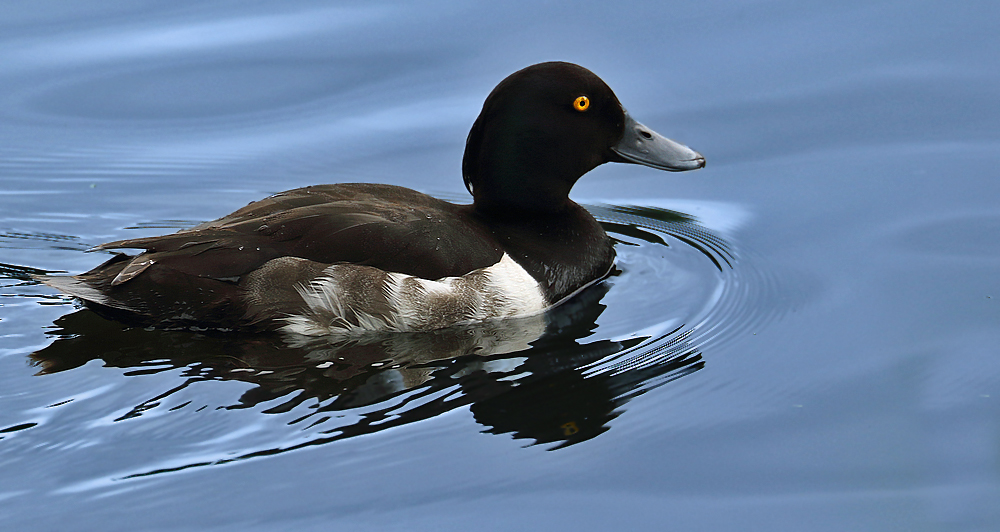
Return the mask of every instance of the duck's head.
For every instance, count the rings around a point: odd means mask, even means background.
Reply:
[[[463,161],[463,173],[466,185],[475,198],[476,208],[482,210],[518,210],[551,211],[566,208],[570,189],[583,174],[606,162],[629,162],[669,171],[683,171],[705,167],[705,157],[687,147],[662,136],[631,118],[606,83],[587,69],[571,63],[549,62],[530,66],[507,77],[488,96],[468,138]]]

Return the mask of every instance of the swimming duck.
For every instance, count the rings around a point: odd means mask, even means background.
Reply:
[[[489,95],[468,136],[462,166],[464,180],[474,202],[460,206],[399,186],[360,183],[311,186],[283,192],[253,203],[219,219],[169,235],[116,241],[96,246],[95,250],[142,249],[138,256],[120,253],[91,271],[77,276],[46,276],[41,281],[83,301],[89,307],[110,317],[156,326],[225,329],[276,329],[304,335],[352,334],[361,331],[426,331],[464,323],[537,315],[605,277],[613,267],[614,244],[593,216],[567,196],[575,182],[588,171],[606,162],[635,163],[670,171],[694,170],[706,165],[702,155],[643,126],[627,113],[607,84],[589,70],[571,63],[549,62],[529,66],[505,78]]]

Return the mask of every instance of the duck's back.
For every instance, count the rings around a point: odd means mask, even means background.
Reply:
[[[331,264],[350,264],[427,279],[459,276],[498,263],[503,254],[490,232],[460,207],[402,187],[368,184],[336,184],[293,189],[250,204],[226,217],[169,235],[105,243],[100,249],[146,249],[138,256],[118,255],[90,272],[71,278],[47,278],[47,282],[91,303],[163,325],[205,322],[229,328],[291,310],[283,307],[302,303],[296,287],[313,279]],[[247,300],[256,301],[267,295],[267,310],[248,305]]]
[[[113,242],[102,245],[101,249],[145,248],[144,257],[182,272],[203,277],[226,279],[244,275],[276,257],[293,256],[324,263],[350,262],[431,279],[458,275],[495,263],[502,253],[491,240],[488,230],[473,222],[458,206],[403,187],[374,184],[333,184],[293,189],[250,204],[222,218],[170,235]],[[141,266],[142,259],[134,261]]]

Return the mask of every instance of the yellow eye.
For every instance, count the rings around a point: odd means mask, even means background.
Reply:
[[[574,100],[573,105],[574,108],[579,111],[585,111],[589,108],[590,104],[589,98],[586,96],[580,96]]]

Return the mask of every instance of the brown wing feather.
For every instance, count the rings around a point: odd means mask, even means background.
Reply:
[[[230,279],[245,275],[272,259],[283,256],[298,257],[321,263],[352,262],[432,279],[457,275],[495,263],[502,254],[486,229],[463,221],[457,214],[462,208],[407,189],[383,185],[329,185],[292,190],[251,204],[223,218],[169,235],[117,241],[104,244],[97,249],[139,248],[147,251],[133,258],[112,281],[115,286],[128,282],[153,268],[167,268],[184,274],[207,278]]]

